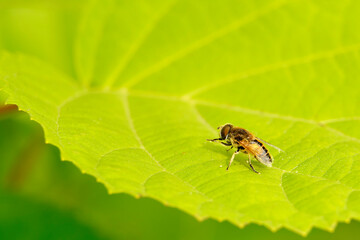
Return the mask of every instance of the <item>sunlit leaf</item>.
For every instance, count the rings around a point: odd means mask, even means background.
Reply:
[[[331,230],[338,222],[360,217],[360,181],[360,107],[359,87],[360,65],[359,59],[360,39],[357,17],[360,12],[360,2],[354,1],[265,1],[147,1],[92,1],[86,8],[74,36],[74,61],[76,78],[66,75],[64,69],[57,69],[50,64],[22,54],[3,53],[0,62],[0,85],[8,96],[7,103],[16,103],[44,128],[46,141],[59,147],[63,159],[73,161],[82,171],[94,176],[107,187],[110,193],[124,192],[137,196],[147,196],[179,208],[200,219],[209,217],[220,220],[227,220],[240,226],[253,221],[273,229],[284,227],[306,234],[313,226]],[[206,142],[206,138],[217,137],[216,127],[227,122],[241,126],[284,150],[280,153],[269,147],[275,161],[271,169],[257,162],[253,164],[261,174],[254,174],[246,163],[247,155],[239,155],[228,172],[225,168],[232,153],[221,146]]]

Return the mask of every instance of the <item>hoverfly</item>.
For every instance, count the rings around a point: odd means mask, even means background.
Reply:
[[[245,129],[238,127],[236,127],[231,124],[225,124],[225,125],[218,127],[219,131],[220,138],[210,139],[206,139],[209,141],[221,141],[220,143],[226,146],[232,146],[226,151],[228,151],[234,147],[238,149],[233,153],[228,166],[227,169],[228,170],[235,157],[235,155],[241,152],[248,154],[248,162],[251,168],[254,172],[259,174],[259,172],[255,170],[251,163],[251,155],[253,155],[258,161],[267,166],[270,167],[272,166],[273,158],[270,154],[268,150],[262,142],[263,142],[275,148],[280,151],[282,151],[281,149],[275,146],[268,143],[267,142],[256,137],[251,133]]]

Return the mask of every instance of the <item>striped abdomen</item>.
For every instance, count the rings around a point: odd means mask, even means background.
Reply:
[[[256,139],[252,141],[251,140],[251,144],[255,144],[256,146],[257,147],[252,147],[255,158],[260,162],[268,166],[271,166],[273,161],[273,159],[268,150],[263,144],[263,143]]]

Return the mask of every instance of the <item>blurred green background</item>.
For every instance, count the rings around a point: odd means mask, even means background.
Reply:
[[[72,163],[60,161],[59,151],[56,147],[45,144],[42,129],[38,124],[30,120],[27,114],[17,111],[16,106],[0,106],[0,239],[204,239],[305,239],[300,236],[284,229],[274,233],[263,227],[252,224],[242,229],[226,222],[220,223],[211,219],[200,223],[192,217],[176,209],[169,208],[151,199],[135,199],[125,194],[108,195],[103,185],[96,182],[93,177],[82,174]],[[72,59],[73,43],[69,36],[75,35],[76,27],[68,23],[76,22],[84,0],[74,1],[67,0],[57,1],[46,1],[0,0],[0,49],[12,52],[21,52],[49,62],[71,76],[75,76]],[[349,224],[341,223],[333,234],[317,229],[312,230],[307,239],[356,239],[360,234],[360,222],[353,222]],[[4,102],[5,96],[0,95],[0,101]]]

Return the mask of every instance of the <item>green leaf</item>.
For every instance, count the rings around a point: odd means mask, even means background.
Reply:
[[[229,239],[245,238],[258,238],[275,240],[304,240],[303,237],[284,229],[273,233],[261,226],[252,224],[243,229],[239,229],[227,222],[219,223],[213,220],[198,222],[190,216],[174,208],[168,208],[150,198],[135,199],[126,194],[107,194],[105,187],[91,176],[83,174],[70,162],[61,162],[59,152],[56,147],[44,144],[39,126],[28,119],[28,115],[23,113],[7,114],[0,112],[0,196],[0,235],[1,239],[49,239],[49,235],[64,239],[74,238],[99,239],[107,238],[112,239],[200,239],[216,239],[225,236]],[[330,233],[319,229],[313,229],[306,239],[310,240],[333,239],[352,239],[357,237],[360,231],[360,222],[353,221],[349,224],[339,224],[334,233]],[[22,176],[14,182],[13,176]]]
[[[360,181],[360,131],[359,87],[360,65],[358,56],[360,49],[359,21],[360,5],[357,1],[326,2],[320,1],[230,1],[213,2],[173,1],[166,4],[160,1],[143,2],[93,1],[87,5],[81,21],[73,23],[79,26],[75,39],[75,78],[68,76],[62,70],[23,54],[3,54],[0,61],[0,86],[8,95],[7,103],[16,103],[44,128],[46,141],[59,147],[63,159],[72,161],[84,172],[95,176],[111,193],[124,192],[137,196],[147,196],[183,210],[199,219],[210,218],[229,221],[239,226],[252,222],[262,224],[273,230],[283,227],[305,234],[314,226],[333,231],[338,221],[360,220]],[[217,135],[216,127],[227,122],[246,128],[261,138],[285,150],[282,154],[269,147],[275,159],[272,169],[255,162],[255,167],[261,174],[253,174],[246,163],[247,155],[238,155],[229,171],[224,170],[232,154],[220,146],[204,141]]]

